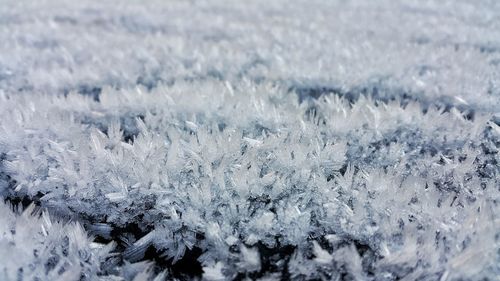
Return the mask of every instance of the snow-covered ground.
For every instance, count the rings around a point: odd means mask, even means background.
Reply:
[[[500,1],[278,1],[124,1],[0,0],[0,198],[0,280],[168,280],[177,279],[246,280],[497,280],[500,275],[500,158]]]

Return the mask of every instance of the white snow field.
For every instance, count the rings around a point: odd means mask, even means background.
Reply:
[[[500,1],[401,1],[390,0],[316,1],[220,1],[174,0],[124,1],[0,0],[0,281],[111,280],[440,280],[500,280]]]

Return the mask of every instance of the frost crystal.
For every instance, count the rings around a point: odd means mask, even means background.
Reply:
[[[496,280],[500,274],[500,153],[500,1],[473,1],[301,1],[185,1],[33,1],[4,1],[0,7],[0,195],[0,280],[425,280]]]

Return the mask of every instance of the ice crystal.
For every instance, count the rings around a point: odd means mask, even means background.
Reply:
[[[5,1],[0,7],[0,252],[0,280],[163,280],[168,279],[247,280],[495,280],[500,274],[500,187],[499,180],[500,62],[500,7],[496,1],[317,1],[226,3],[222,1],[151,1],[146,3],[117,1]]]

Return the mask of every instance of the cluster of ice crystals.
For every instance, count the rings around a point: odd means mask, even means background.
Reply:
[[[0,280],[137,280],[192,279],[221,280],[495,280],[500,274],[500,155],[500,7],[497,1],[292,1],[252,1],[248,2],[204,1],[32,1],[23,0],[0,3],[0,215]]]
[[[358,279],[384,275],[389,279],[404,277],[490,275],[498,272],[498,150],[486,153],[487,148],[498,146],[498,125],[488,119],[492,115],[479,112],[469,121],[456,108],[446,112],[430,107],[425,114],[417,104],[377,103],[363,97],[352,105],[335,96],[326,96],[299,104],[292,94],[271,86],[247,86],[228,88],[220,81],[159,86],[148,93],[145,89],[127,90],[103,90],[100,102],[74,93],[67,95],[2,95],[0,105],[2,113],[2,169],[7,176],[1,191],[6,198],[30,198],[58,217],[79,221],[92,233],[101,237],[119,239],[125,248],[121,256],[132,263],[142,260],[150,247],[175,264],[196,247],[203,252],[198,258],[208,279],[233,278],[239,274],[261,274],[266,250],[278,252],[265,258],[278,263],[276,271],[286,270],[294,278],[323,278],[344,272]],[[291,247],[293,253],[281,261],[278,257],[285,247]],[[132,224],[139,230],[130,231]]]
[[[152,280],[151,263],[143,262],[118,266],[119,261],[112,252],[115,243],[103,244],[93,242],[80,224],[76,222],[64,223],[52,220],[47,212],[41,212],[32,204],[22,212],[7,204],[1,203],[0,208],[1,213],[0,222],[0,253],[2,257],[0,276],[1,280],[58,280],[62,281],[69,280],[132,280],[130,281]],[[154,280],[159,281],[166,277],[165,272],[156,276]]]

